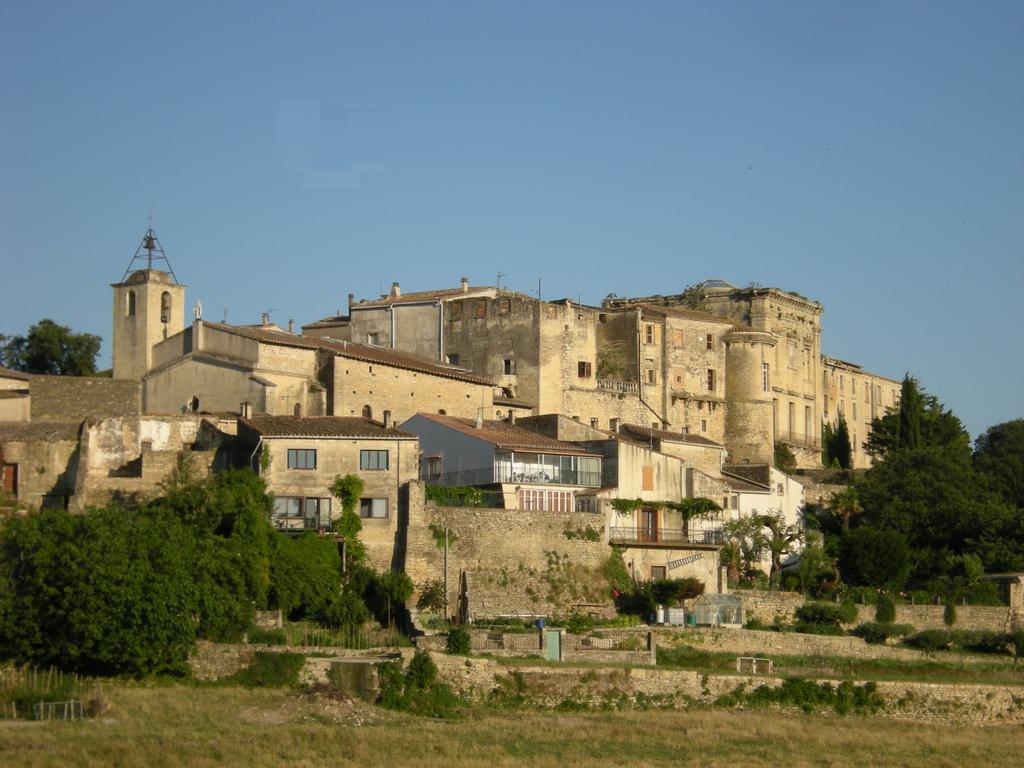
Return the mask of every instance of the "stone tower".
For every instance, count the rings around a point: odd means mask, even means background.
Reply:
[[[727,407],[725,433],[725,441],[729,454],[729,461],[735,463],[772,463],[775,440],[772,395],[774,348],[777,342],[771,334],[760,331],[736,329],[725,336],[727,362],[726,371],[726,393]]]
[[[185,286],[178,283],[168,261],[153,232],[150,228],[143,239],[121,281],[112,285],[113,291],[113,378],[140,380],[151,368],[154,345],[183,329],[184,319]],[[153,262],[164,262],[167,271],[153,268]]]

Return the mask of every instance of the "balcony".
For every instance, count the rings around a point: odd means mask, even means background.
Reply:
[[[775,432],[775,442],[781,442],[800,447],[818,450],[821,448],[821,443],[819,438],[800,433],[777,429]]]
[[[553,465],[526,465],[502,463],[496,466],[449,472],[426,477],[427,483],[448,486],[476,486],[507,483],[595,487],[601,487],[601,470],[572,470]]]
[[[612,379],[597,379],[596,383],[599,390],[621,393],[635,394],[639,393],[639,384],[635,381],[628,381]]]
[[[635,527],[612,527],[609,531],[609,543],[624,545],[720,545],[724,543],[724,535],[721,528],[698,528],[693,526],[683,529],[659,528],[647,528]]]

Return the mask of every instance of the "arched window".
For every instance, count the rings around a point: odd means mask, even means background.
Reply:
[[[194,396],[190,399],[188,404],[188,408],[191,412],[195,413],[199,411],[199,401],[198,397]]]
[[[441,415],[446,415],[446,410],[444,409],[439,409],[438,414]]]
[[[365,405],[362,410],[362,417],[368,419],[373,419],[373,414],[372,407],[369,405]]]
[[[134,316],[136,313],[136,296],[134,291],[130,290],[127,294],[127,316]]]
[[[171,296],[169,292],[165,291],[161,294],[161,323],[169,323],[171,315]]]
[[[293,412],[295,417],[301,417],[301,404],[297,403],[294,406]]]

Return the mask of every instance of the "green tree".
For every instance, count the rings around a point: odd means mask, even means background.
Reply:
[[[1024,509],[1024,419],[1017,419],[991,427],[976,440],[973,461],[974,466],[984,477],[989,488],[997,493],[1008,503],[1020,509]]]
[[[921,424],[924,409],[922,399],[916,381],[907,372],[901,386],[901,396],[899,408],[899,447],[914,450],[922,447]]]
[[[845,582],[852,585],[898,590],[902,588],[911,570],[910,550],[904,537],[896,531],[861,526],[848,533],[841,541],[839,563],[840,571]]]
[[[345,546],[346,570],[349,563],[356,565],[362,563],[366,557],[366,550],[358,535],[362,528],[362,524],[356,508],[359,503],[364,487],[364,482],[359,476],[352,474],[342,475],[337,476],[330,487],[330,493],[338,499],[342,507],[342,514],[333,522],[334,530],[344,538]]]
[[[835,438],[835,434],[831,422],[825,420],[822,424],[822,446],[821,455],[822,465],[826,467],[833,467],[833,457],[831,452]]]
[[[797,546],[803,539],[803,529],[799,523],[787,524],[782,513],[778,512],[751,516],[752,524],[760,527],[761,549],[769,551],[771,558],[771,570],[769,576],[770,582],[778,588],[781,578],[783,556],[795,552]]]
[[[6,521],[0,531],[0,656],[20,662],[97,674],[184,673],[187,655],[197,638],[199,601],[193,571],[196,541],[191,531],[167,511],[156,509],[129,510],[114,505],[75,517],[63,510],[46,510]]]
[[[965,452],[970,450],[969,436],[960,420],[940,403],[936,397],[927,393],[916,380],[911,378],[912,388],[916,395],[911,397],[919,404],[913,410],[917,412],[917,420],[920,425],[920,448],[948,447]],[[891,451],[907,447],[901,443],[901,415],[903,411],[903,401],[899,408],[891,409],[884,415],[873,420],[871,431],[865,444],[865,451],[877,460]],[[908,415],[909,421],[914,420]]]
[[[774,447],[773,463],[777,469],[786,474],[791,474],[797,469],[797,462],[796,457],[791,448],[784,443],[776,443]]]
[[[852,466],[852,448],[850,435],[847,423],[843,414],[840,414],[837,425],[829,452],[835,462],[843,469],[850,469]]]
[[[44,319],[30,327],[27,336],[0,337],[0,364],[9,368],[33,374],[48,374],[82,376],[96,375],[96,361],[101,345],[101,337],[87,333],[76,333],[66,326],[62,326],[49,319]]]
[[[859,500],[859,496],[856,487],[848,486],[840,491],[834,492],[831,496],[829,507],[831,512],[841,522],[841,529],[844,534],[849,531],[851,518],[858,516],[863,512],[863,508]]]

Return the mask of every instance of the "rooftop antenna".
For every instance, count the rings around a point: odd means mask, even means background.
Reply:
[[[497,273],[496,288],[501,291],[501,278],[509,276],[505,273],[500,271]]]
[[[153,261],[163,261],[166,267],[166,271],[170,274],[175,284],[179,284],[169,261],[152,228],[152,217],[148,217],[150,225],[142,239],[131,260],[122,278],[123,283],[138,261],[146,261],[146,271],[153,270]]]
[[[270,316],[271,313],[279,310],[276,308],[269,308],[262,311],[262,317],[261,319],[265,322],[262,324],[271,325]]]

